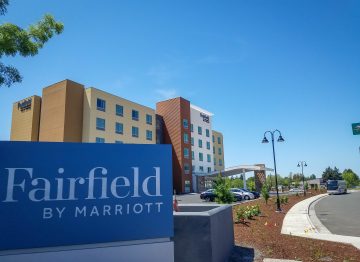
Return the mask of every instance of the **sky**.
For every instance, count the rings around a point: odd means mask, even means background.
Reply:
[[[0,16],[0,23],[11,22],[25,28],[41,19],[45,13],[50,13],[65,25],[64,31],[61,35],[53,37],[35,57],[3,57],[1,62],[18,67],[23,77],[23,82],[8,88],[0,88],[0,140],[10,140],[12,103],[35,94],[40,96],[43,88],[64,79],[70,79],[90,87],[95,87],[153,108],[158,101],[181,96],[214,114],[213,129],[220,131],[224,134],[225,166],[229,167],[244,164],[264,163],[268,167],[273,168],[272,144],[261,144],[265,131],[279,129],[286,142],[275,144],[277,167],[278,174],[284,176],[302,171],[297,167],[298,161],[306,161],[308,165],[303,171],[306,176],[313,174],[320,177],[326,167],[350,168],[360,175],[360,136],[352,135],[351,124],[360,122],[360,1],[316,0],[279,0],[217,1],[209,0],[139,1],[39,0],[11,0],[6,16]]]

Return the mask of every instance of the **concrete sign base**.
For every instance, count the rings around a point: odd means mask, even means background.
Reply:
[[[149,257],[153,261],[174,262],[174,243],[169,240],[171,239],[151,239],[153,240],[139,241],[117,242],[104,244],[92,245],[72,246],[51,248],[33,249],[13,251],[6,251],[0,252],[0,262],[52,262],[75,261],[98,262],[98,261],[109,262],[127,261],[128,262],[149,261]]]

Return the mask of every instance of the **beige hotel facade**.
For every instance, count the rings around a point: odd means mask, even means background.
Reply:
[[[86,88],[81,84],[67,79],[44,88],[41,96],[33,96],[14,103],[13,108],[10,140],[15,141],[71,142],[149,144],[171,144],[173,148],[173,173],[174,189],[179,193],[192,192],[197,190],[192,185],[192,181],[196,175],[191,168],[194,164],[191,156],[192,150],[190,143],[194,134],[190,129],[199,130],[203,124],[213,120],[202,112],[196,112],[199,116],[193,114],[193,121],[190,113],[192,105],[186,100],[180,97],[156,103],[156,110],[125,99],[93,87]],[[208,156],[204,159],[199,159],[199,166],[205,164],[211,166],[202,172],[209,173],[215,170],[220,171],[225,169],[224,160],[224,154],[223,137],[221,133],[213,130],[209,124],[211,130],[205,130],[214,136],[203,146],[213,145],[213,158]]]

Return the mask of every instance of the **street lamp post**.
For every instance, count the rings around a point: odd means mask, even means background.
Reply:
[[[302,173],[303,183],[304,196],[306,196],[305,180],[304,178],[303,169],[304,166],[307,167],[307,163],[304,161],[299,161],[297,167],[300,167],[301,164]]]
[[[262,141],[262,143],[267,143],[269,142],[267,138],[266,139],[266,134],[269,133],[271,134],[272,147],[273,151],[274,169],[275,171],[275,182],[277,198],[277,212],[281,212],[280,202],[278,188],[277,176],[276,161],[274,143],[274,134],[277,132],[279,136],[277,140],[279,142],[284,142],[284,140],[282,136],[280,131],[276,129],[277,130],[271,131],[267,131],[264,133],[264,137]]]

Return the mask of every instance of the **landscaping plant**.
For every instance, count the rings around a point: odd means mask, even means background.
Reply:
[[[270,197],[268,188],[266,184],[264,184],[261,191],[261,194],[264,199],[267,205],[268,201],[268,200]]]

